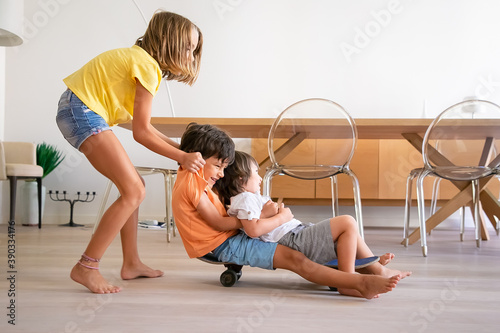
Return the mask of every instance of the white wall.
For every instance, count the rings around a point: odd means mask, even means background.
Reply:
[[[4,140],[5,116],[5,48],[0,46],[0,141]],[[4,195],[4,190],[6,194],[7,189],[3,189],[8,186],[4,185],[5,181],[0,181],[0,213],[1,211],[0,218],[1,218],[0,223],[6,220],[8,212],[8,202],[6,199],[6,195]]]
[[[500,22],[497,18],[500,2],[493,0],[412,0],[300,0],[135,0],[148,19],[156,9],[162,7],[188,17],[200,27],[204,35],[204,51],[199,81],[192,87],[170,82],[177,116],[256,117],[273,117],[286,106],[302,98],[321,97],[332,99],[345,106],[354,117],[433,117],[447,106],[473,94],[500,103],[500,45],[497,41]],[[134,1],[25,0],[25,45],[6,49],[6,80],[5,139],[53,143],[67,152],[67,158],[61,167],[44,180],[48,189],[56,190],[104,192],[105,180],[61,136],[54,121],[58,98],[65,88],[62,79],[99,53],[112,48],[131,46],[146,28]],[[175,167],[174,162],[156,156],[134,143],[129,132],[116,128],[116,132],[135,164]],[[150,216],[162,216],[162,189],[156,184],[151,184],[153,197],[146,200],[143,210]],[[47,201],[46,219],[58,223],[66,222],[69,211],[68,204]],[[155,100],[153,116],[171,116],[166,90],[163,86]],[[98,207],[100,196],[94,203],[75,205],[75,215],[83,222],[90,219]],[[2,222],[8,213],[3,209]],[[422,111],[426,99],[427,111]]]
[[[5,49],[4,47],[0,47],[0,140],[4,139],[5,117]]]

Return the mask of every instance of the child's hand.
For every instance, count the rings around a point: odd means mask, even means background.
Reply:
[[[205,165],[205,161],[202,157],[201,153],[197,152],[193,152],[195,153],[185,153],[182,161],[179,161],[179,162],[183,168],[193,173],[196,173],[199,169]]]
[[[269,218],[276,215],[278,212],[278,204],[272,201],[272,200],[268,200],[263,206],[260,217],[261,219],[265,218]]]
[[[285,207],[283,203],[281,203],[278,208],[278,213],[283,219],[283,223],[285,223],[293,219],[294,217],[290,209],[291,208]]]

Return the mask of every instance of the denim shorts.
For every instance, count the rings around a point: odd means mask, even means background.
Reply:
[[[239,265],[257,267],[270,270],[274,270],[273,263],[274,256],[278,243],[264,242],[259,239],[250,238],[241,230],[237,235],[230,237],[213,251],[213,254],[217,257],[219,261],[233,263]]]
[[[86,106],[72,91],[68,89],[61,96],[58,106],[58,110],[56,118],[56,122],[65,139],[74,147],[79,149],[82,143],[89,137],[97,134],[103,131],[111,129],[104,119]]]

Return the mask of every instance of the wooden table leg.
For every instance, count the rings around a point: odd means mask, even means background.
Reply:
[[[298,132],[290,138],[274,152],[274,154],[277,160],[281,160],[285,157],[294,149],[306,138],[307,134],[304,132]],[[271,165],[270,157],[268,155],[263,161],[259,162],[259,167],[265,170]]]
[[[494,217],[495,216],[500,217],[500,204],[496,197],[493,195],[489,189],[484,189],[480,194],[481,203],[483,210],[495,229],[497,228],[497,222]]]
[[[470,185],[452,198],[433,215],[428,219],[426,221],[426,231],[429,232],[461,207],[467,205],[471,202],[472,198]],[[482,208],[482,210],[492,224],[495,229],[497,224],[497,223],[493,216],[500,216],[500,204],[493,194],[489,190],[484,188],[487,184],[485,181],[482,185],[483,189],[481,190],[480,197]],[[485,217],[480,217],[482,229],[481,233],[483,240],[489,240],[489,235],[486,226],[487,225]],[[420,239],[420,227],[418,227],[409,236],[409,244],[413,244]],[[403,242],[400,244],[404,244],[404,240]]]

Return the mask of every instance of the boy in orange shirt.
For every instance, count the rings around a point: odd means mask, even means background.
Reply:
[[[207,163],[196,173],[192,173],[180,166],[173,192],[173,212],[178,230],[189,257],[196,258],[211,252],[221,261],[267,269],[287,269],[314,283],[327,286],[353,290],[353,294],[370,299],[393,289],[402,277],[399,273],[392,276],[371,275],[343,272],[312,262],[304,254],[282,245],[248,237],[244,232],[240,231],[242,225],[236,217],[229,217],[217,194],[212,191],[214,184],[224,176],[224,170],[234,157],[234,142],[225,132],[211,125],[199,125],[192,122],[187,128],[181,140],[180,149],[186,152],[200,152]],[[278,226],[293,218],[290,209],[281,205],[276,215],[272,217]]]

